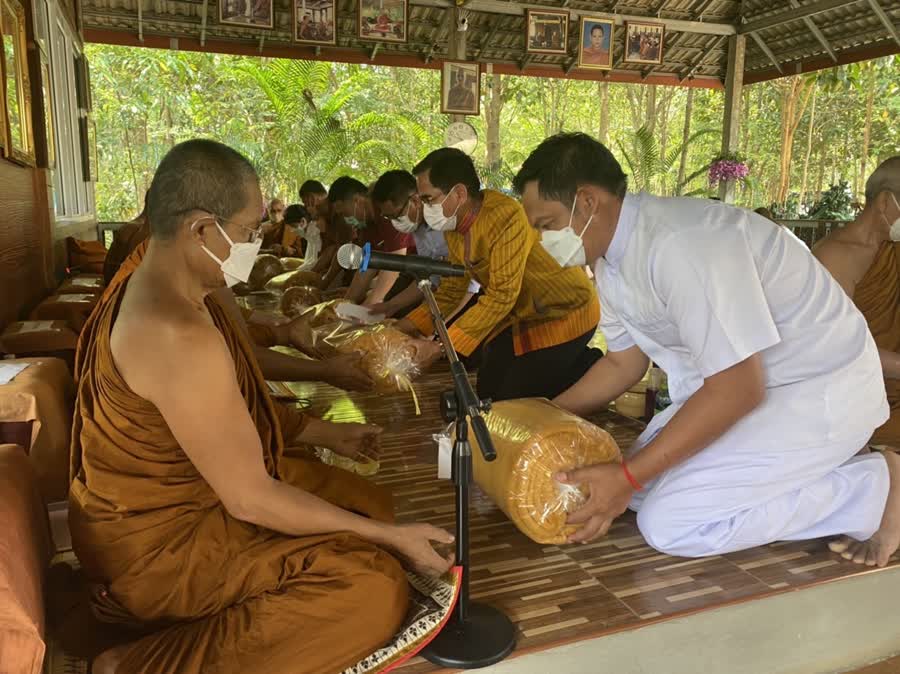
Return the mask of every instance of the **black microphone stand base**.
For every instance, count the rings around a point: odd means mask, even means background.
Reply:
[[[515,627],[508,617],[500,611],[491,606],[477,603],[468,603],[465,621],[459,621],[454,614],[440,633],[422,651],[422,656],[431,663],[448,668],[459,669],[475,669],[489,666],[506,658],[513,650],[515,643]]]

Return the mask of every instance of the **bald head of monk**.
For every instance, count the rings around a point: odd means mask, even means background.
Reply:
[[[155,174],[147,196],[147,212],[151,227],[151,245],[157,253],[165,254],[174,274],[179,274],[208,290],[212,290],[247,280],[261,244],[260,228],[264,207],[257,174],[251,163],[240,153],[220,143],[210,140],[190,140],[175,146],[164,157]]]
[[[862,217],[866,217],[870,220],[872,227],[882,230],[886,238],[895,241],[900,241],[900,154],[883,161],[868,179],[866,183],[865,193],[866,203]]]

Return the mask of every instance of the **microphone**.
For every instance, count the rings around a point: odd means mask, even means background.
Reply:
[[[432,276],[450,276],[463,277],[466,272],[465,267],[426,257],[409,255],[401,255],[373,252],[368,242],[362,248],[350,242],[341,246],[337,253],[338,264],[345,269],[358,269],[362,272],[372,269],[401,272],[419,278],[426,278]]]

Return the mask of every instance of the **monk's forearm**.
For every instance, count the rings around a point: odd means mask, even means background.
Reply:
[[[272,381],[321,381],[324,375],[322,362],[300,358],[277,352],[261,346],[254,346],[254,352],[265,379]]]
[[[900,379],[900,353],[886,350],[884,349],[879,349],[879,354],[881,361],[885,379]]]
[[[348,532],[379,545],[392,546],[396,532],[394,526],[354,514],[340,508],[320,498],[284,482],[270,478],[263,483],[247,487],[238,507],[229,508],[229,512],[238,519],[291,536],[304,536]]]
[[[761,365],[757,355],[710,378],[686,401],[684,405],[661,430],[658,435],[629,462],[630,471],[639,482],[646,483],[701,451],[720,437],[740,420],[755,409],[766,397]]]
[[[367,298],[365,298],[365,304],[369,305],[381,303],[399,278],[399,272],[391,271],[380,271]]]

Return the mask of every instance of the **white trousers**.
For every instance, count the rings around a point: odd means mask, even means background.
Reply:
[[[845,534],[864,541],[878,529],[888,496],[889,476],[886,461],[879,453],[856,456],[873,431],[857,429],[843,437],[819,444],[790,445],[792,438],[779,443],[772,429],[784,424],[787,417],[776,401],[768,401],[743,422],[696,455],[659,476],[634,495],[629,508],[637,512],[638,527],[650,546],[661,552],[690,558],[722,554],[764,545],[779,540],[802,540]],[[646,446],[678,409],[674,404],[653,420],[628,454],[636,453]]]

